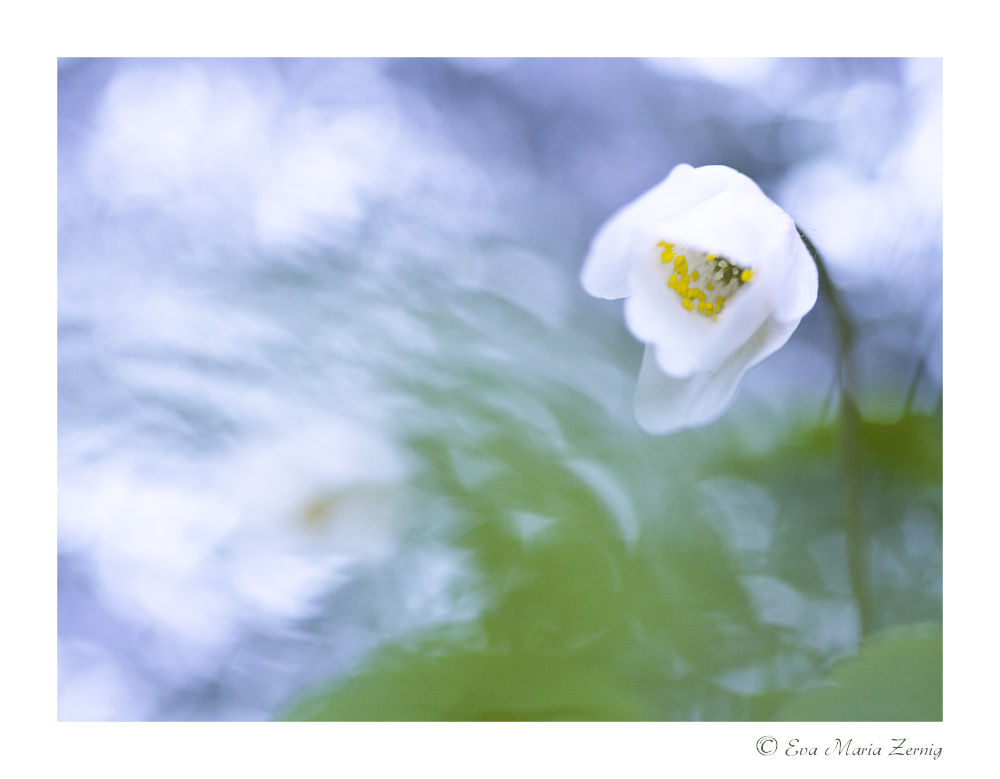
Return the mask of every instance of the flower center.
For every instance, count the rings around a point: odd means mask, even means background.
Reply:
[[[663,247],[661,260],[669,274],[666,284],[679,295],[682,307],[714,319],[721,311],[725,303],[753,278],[753,270],[739,266],[727,258],[660,241],[657,246]]]

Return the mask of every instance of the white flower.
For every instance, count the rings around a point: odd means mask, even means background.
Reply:
[[[580,277],[588,294],[609,299],[625,297],[625,320],[632,334],[647,345],[634,397],[635,418],[646,432],[660,435],[709,423],[720,416],[732,401],[746,372],[782,346],[817,299],[818,272],[790,216],[766,197],[751,179],[725,166],[693,167],[679,164],[666,179],[615,214],[595,235]]]

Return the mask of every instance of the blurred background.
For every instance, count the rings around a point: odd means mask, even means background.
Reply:
[[[64,720],[466,719],[837,719],[830,680],[846,693],[867,678],[846,719],[940,719],[942,304],[942,61],[888,59],[75,60],[59,63],[59,566],[59,717]],[[752,178],[793,217],[821,252],[855,322],[866,532],[875,635],[862,638],[848,574],[837,423],[836,331],[822,299],[782,349],[750,373],[733,407],[712,426],[658,438],[637,429],[630,402],[643,350],[624,327],[621,302],[588,298],[577,279],[591,237],[606,218],[682,164],[729,164]],[[922,681],[922,699],[871,686],[892,667]]]

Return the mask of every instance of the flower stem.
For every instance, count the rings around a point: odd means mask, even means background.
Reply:
[[[837,360],[838,364],[837,376],[840,392],[840,436],[845,528],[850,582],[859,613],[861,634],[866,635],[872,631],[873,619],[868,558],[868,550],[863,511],[863,481],[860,438],[861,417],[854,398],[855,378],[852,354],[855,338],[855,330],[848,313],[818,251],[802,230],[796,228],[817,267],[820,291],[829,304],[838,338]]]

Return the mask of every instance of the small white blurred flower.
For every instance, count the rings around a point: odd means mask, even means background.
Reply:
[[[632,334],[647,345],[634,397],[635,418],[645,431],[657,435],[706,424],[720,417],[732,401],[746,372],[782,346],[817,299],[818,272],[790,216],[765,196],[753,181],[729,167],[677,165],[665,180],[616,213],[596,234],[580,275],[583,286],[590,295],[611,299],[626,297],[625,320]]]

